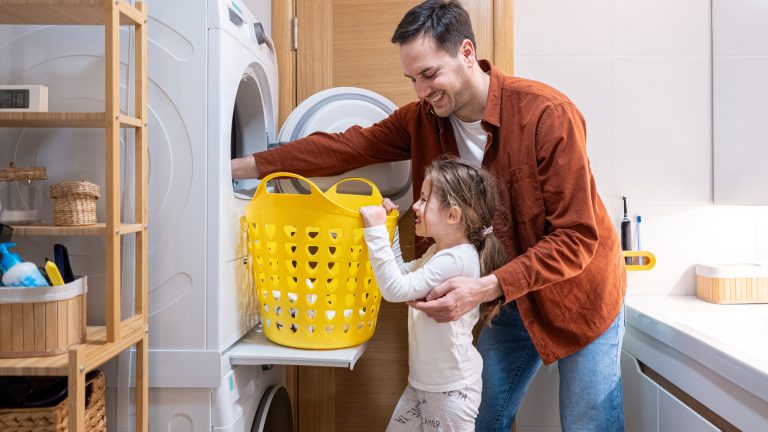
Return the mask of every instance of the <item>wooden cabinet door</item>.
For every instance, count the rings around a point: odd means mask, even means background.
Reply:
[[[421,1],[415,0],[273,0],[273,33],[280,71],[280,124],[296,105],[316,92],[329,88],[344,86],[360,87],[379,93],[400,106],[416,99],[411,83],[403,76],[398,47],[389,41],[404,13]],[[294,386],[293,401],[296,407],[298,431],[303,432],[327,432],[383,431],[407,381],[407,305],[382,302],[375,334],[367,351],[352,371],[317,367],[300,367],[289,372],[289,383]],[[465,0],[463,4],[470,13],[477,43],[478,57],[489,59],[507,73],[512,73],[512,0]],[[413,259],[413,217],[407,214],[401,220],[400,226],[404,255],[408,259]]]

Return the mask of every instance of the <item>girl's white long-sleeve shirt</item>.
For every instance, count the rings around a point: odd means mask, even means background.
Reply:
[[[458,320],[446,323],[438,323],[421,311],[409,307],[408,314],[409,348],[409,383],[414,387],[423,391],[440,392],[464,388],[482,375],[482,358],[472,343],[473,339],[472,330],[479,318],[479,306],[473,309]],[[370,262],[380,290],[384,299],[391,302],[402,302],[424,298],[434,287],[455,276],[480,277],[480,265],[477,251],[472,244],[462,244],[437,252],[434,244],[421,258],[398,266],[390,244],[388,232],[383,224],[364,229]]]

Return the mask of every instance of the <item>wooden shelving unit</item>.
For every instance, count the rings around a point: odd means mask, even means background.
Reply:
[[[82,113],[66,112],[36,112],[32,113],[14,112],[9,113],[0,113],[0,122],[7,127],[41,127],[90,128],[105,128],[108,124],[105,113],[101,112],[86,112]],[[120,114],[118,114],[118,122],[121,127],[126,128],[130,127],[139,128],[142,126],[140,119]]]
[[[107,230],[106,223],[95,223],[97,224],[86,226],[76,226],[68,227],[49,225],[14,225],[14,235],[56,236],[103,236],[107,235]],[[143,231],[145,227],[140,224],[120,224],[117,234],[124,235]]]
[[[106,290],[106,325],[88,327],[86,342],[71,348],[69,353],[51,357],[0,359],[0,375],[60,375],[69,377],[69,432],[82,432],[85,404],[85,375],[132,346],[136,346],[136,431],[148,431],[148,381],[147,250],[148,246],[147,231],[148,154],[147,147],[147,12],[144,2],[136,2],[134,6],[124,0],[0,0],[0,24],[91,25],[103,25],[105,29],[105,109],[99,112],[0,113],[0,127],[105,128],[105,186],[102,190],[106,209],[105,221],[92,226],[80,227],[37,226],[27,225],[14,226],[14,235],[57,236],[101,236],[105,238]],[[120,131],[122,127],[135,130],[135,192],[136,210],[134,223],[120,223]],[[119,112],[120,30],[121,25],[133,26],[135,30],[135,112],[133,116]],[[136,288],[134,315],[125,319],[120,317],[121,267],[120,239],[123,235],[136,235]]]

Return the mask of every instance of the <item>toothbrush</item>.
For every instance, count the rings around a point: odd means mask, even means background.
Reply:
[[[632,251],[631,221],[628,217],[627,210],[627,200],[626,196],[622,196],[623,204],[623,209],[624,211],[620,226],[621,240],[621,247],[623,251]],[[625,263],[630,266],[633,262],[633,257],[625,257]]]
[[[640,215],[636,216],[636,248],[638,251],[642,250],[641,246],[640,237],[640,227],[642,219]],[[642,257],[636,257],[637,264],[639,265],[643,265],[644,263],[644,258]]]

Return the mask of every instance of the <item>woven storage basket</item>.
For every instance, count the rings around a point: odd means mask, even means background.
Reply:
[[[98,185],[85,181],[78,182],[64,182],[55,184],[50,187],[50,195],[54,202],[54,224],[58,226],[76,226],[91,225],[96,223],[96,201],[100,195]]]
[[[768,303],[768,266],[759,264],[745,263],[741,264],[730,264],[712,265],[696,264],[696,277],[697,283],[696,296],[701,299],[712,303],[729,304]]]
[[[10,358],[48,356],[63,354],[72,346],[82,343],[86,338],[86,317],[85,310],[87,286],[87,277],[81,277],[65,285],[57,286],[22,288],[14,288],[0,287],[0,352],[0,358]]]
[[[0,409],[0,431],[7,432],[68,432],[68,397],[54,406],[35,408],[18,408]],[[107,431],[106,422],[105,395],[105,380],[103,371],[98,371],[86,379],[86,403],[84,420],[85,430],[91,432],[103,432]]]
[[[46,167],[17,168],[14,163],[11,163],[9,168],[0,169],[0,181],[36,181],[47,180]]]

